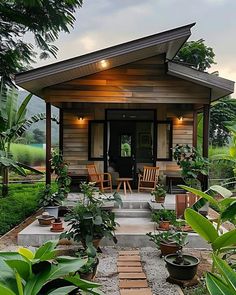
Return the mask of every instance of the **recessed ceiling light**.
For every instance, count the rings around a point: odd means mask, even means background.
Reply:
[[[108,61],[104,60],[102,60],[101,59],[100,64],[102,68],[107,68],[108,66]]]

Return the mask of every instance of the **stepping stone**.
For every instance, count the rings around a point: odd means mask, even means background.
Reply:
[[[117,266],[119,267],[120,266],[125,266],[129,267],[134,266],[140,266],[141,268],[141,262],[137,261],[119,261],[121,262],[117,262]]]
[[[146,279],[146,275],[142,272],[143,273],[119,273],[119,279]]]
[[[133,280],[130,279],[126,280],[120,280],[119,285],[120,288],[122,289],[139,288],[144,288],[148,287],[148,284],[146,279],[144,280]]]
[[[142,273],[143,271],[142,267],[118,267],[118,273]]]
[[[141,259],[140,256],[136,255],[132,256],[119,256],[118,258],[118,262],[123,261],[139,261],[140,263]]]
[[[152,293],[150,288],[144,288],[140,289],[121,289],[120,291],[120,295],[153,295],[153,293]]]
[[[119,251],[119,255],[139,255],[139,251],[137,250],[133,250],[135,251]]]

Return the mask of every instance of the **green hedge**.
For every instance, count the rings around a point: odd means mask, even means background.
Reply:
[[[29,216],[35,212],[38,208],[38,194],[39,190],[43,189],[45,184],[41,183],[39,184],[11,184],[9,187],[9,196],[4,198],[0,198],[0,235],[4,234],[12,228],[23,221]]]
[[[30,166],[37,166],[44,165],[45,161],[45,151],[43,148],[35,147],[29,145],[19,144],[12,144],[11,149],[11,151],[15,160],[23,163]]]

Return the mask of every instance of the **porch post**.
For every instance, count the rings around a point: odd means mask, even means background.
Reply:
[[[193,115],[193,147],[197,148],[197,128],[198,118],[198,114],[196,110],[194,110]]]
[[[48,103],[47,101],[46,106],[46,184],[51,184],[51,161],[50,163],[51,155],[51,103]]]
[[[63,153],[63,111],[60,107],[59,112],[59,148],[62,153]]]
[[[204,104],[203,109],[203,147],[202,145],[203,153],[203,157],[208,158],[209,137],[209,129],[210,111],[210,105],[208,104]],[[204,176],[203,185],[202,189],[204,190],[204,191],[208,189],[208,176]]]

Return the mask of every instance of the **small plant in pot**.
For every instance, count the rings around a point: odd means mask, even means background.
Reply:
[[[159,228],[165,230],[169,230],[170,228],[170,224],[174,224],[176,220],[176,216],[175,211],[171,210],[168,210],[163,207],[162,205],[163,209],[157,210],[153,213],[151,217],[153,222],[155,222],[158,224]]]
[[[162,184],[157,184],[155,188],[151,193],[151,195],[155,197],[156,204],[157,203],[164,203],[166,194],[166,190],[164,185]]]
[[[52,222],[51,226],[52,224],[51,231],[54,232],[62,232],[64,230],[63,225],[63,223],[61,219],[60,218],[56,218],[54,222]]]
[[[79,249],[79,250],[76,256],[77,256],[82,259],[87,259],[87,262],[79,269],[78,273],[82,279],[91,281],[94,280],[94,279],[96,275],[97,269],[99,262],[99,260],[97,256],[97,251],[93,252],[93,249],[90,247],[88,247],[89,250]]]
[[[44,211],[49,213],[50,216],[54,216],[56,219],[58,216],[58,209],[64,199],[64,191],[63,189],[59,189],[57,192],[53,192],[50,185],[46,185],[45,189],[44,190],[39,192],[39,205],[43,207],[44,207]]]
[[[37,219],[38,221],[40,226],[51,226],[52,221],[56,219],[55,218],[54,216],[50,216],[48,212],[43,212],[42,215],[38,216],[37,215]]]
[[[187,243],[187,238],[188,234],[186,233],[181,232],[177,232],[173,230],[163,232],[155,233],[148,232],[147,235],[150,239],[149,240],[155,243],[157,247],[158,250],[159,248],[161,252],[161,256],[164,256],[169,254],[176,253],[177,251],[182,249]]]

